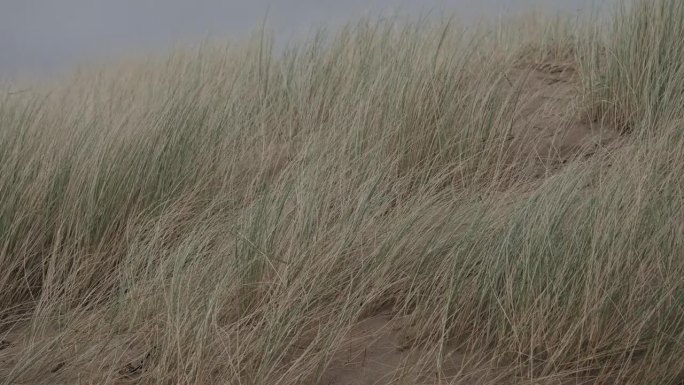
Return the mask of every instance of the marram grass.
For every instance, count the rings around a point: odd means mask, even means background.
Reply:
[[[454,21],[358,21],[328,35],[322,33],[277,51],[268,35],[230,46],[207,45],[168,56],[79,73],[57,85],[0,95],[0,341],[0,383],[308,384],[329,382],[336,355],[354,342],[348,338],[355,325],[382,312],[409,333],[406,347],[417,354],[381,383],[498,384],[680,384],[684,379],[684,216],[683,57],[684,6],[674,0],[637,1],[616,11],[609,25],[540,16],[477,29],[460,28]],[[540,120],[556,138],[576,122],[617,137],[610,144],[563,154],[532,132]],[[574,97],[543,112],[534,108],[532,97],[560,86],[534,84],[537,74],[557,72]],[[465,357],[462,370],[449,372],[444,359],[453,351]],[[530,144],[549,147],[549,157],[530,151]]]

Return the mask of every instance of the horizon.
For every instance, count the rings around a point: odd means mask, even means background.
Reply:
[[[395,0],[347,1],[343,4],[331,1],[296,0],[285,2],[262,0],[254,2],[215,0],[200,0],[191,5],[183,0],[165,1],[162,8],[159,0],[132,1],[82,0],[66,0],[56,4],[48,0],[11,0],[0,5],[0,80],[13,82],[20,79],[49,78],[70,72],[83,65],[108,61],[132,54],[163,53],[177,45],[192,46],[208,39],[230,40],[243,38],[264,23],[272,30],[279,45],[294,40],[310,31],[322,27],[336,27],[361,16],[379,17],[397,13],[403,16],[419,15],[442,10],[452,13],[467,21],[493,19],[506,15],[528,11],[540,7],[551,12],[572,12],[597,6],[609,0],[487,0],[476,3],[466,0]]]

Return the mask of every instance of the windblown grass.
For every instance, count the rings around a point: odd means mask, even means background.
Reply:
[[[465,372],[449,376],[442,362],[453,349],[478,359],[497,376],[488,383],[576,383],[677,384],[684,379],[684,194],[683,82],[684,44],[684,7],[676,0],[639,1],[615,14],[609,30],[560,18],[513,22],[490,29],[467,30],[450,21],[359,21],[329,36],[321,33],[274,56],[272,39],[262,34],[241,45],[180,51],[170,57],[77,75],[56,87],[0,97],[0,336],[10,344],[0,352],[0,383],[121,383],[125,377],[137,383],[314,384],[321,382],[355,323],[383,311],[412,332],[409,344],[422,354],[395,376],[395,383],[469,383]],[[513,130],[526,122],[525,76],[515,75],[520,68],[546,68],[551,64],[576,69],[582,92],[574,108],[559,110],[560,122],[593,118],[595,129],[621,131],[619,145],[597,148],[591,156],[571,157],[539,178],[527,172],[531,164],[550,165],[525,149],[534,138]]]

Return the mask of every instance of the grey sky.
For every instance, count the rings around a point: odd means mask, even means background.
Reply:
[[[128,52],[159,51],[167,48],[174,43],[191,43],[207,37],[240,36],[252,30],[261,23],[268,10],[268,25],[274,29],[280,39],[290,39],[298,31],[324,24],[338,24],[355,16],[385,12],[398,9],[403,13],[413,13],[443,10],[454,11],[466,17],[495,16],[508,12],[517,12],[538,3],[552,10],[574,10],[587,7],[596,1],[586,0],[251,0],[0,0],[0,78],[54,74],[66,70],[83,61],[108,58]]]

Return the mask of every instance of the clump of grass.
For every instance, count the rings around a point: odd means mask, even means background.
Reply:
[[[641,1],[614,17],[612,32],[593,31],[587,24],[547,19],[508,24],[495,30],[468,30],[450,21],[359,21],[329,36],[321,33],[274,55],[271,40],[262,33],[244,44],[180,51],[170,57],[75,76],[59,86],[0,98],[0,335],[13,346],[0,351],[0,379],[5,383],[91,382],[283,384],[315,384],[323,380],[356,323],[383,311],[412,331],[407,346],[421,355],[394,375],[397,382],[464,383],[472,373],[446,373],[444,357],[454,350],[484,358],[499,382],[527,383],[553,381],[634,384],[677,384],[684,375],[684,271],[682,235],[684,164],[678,102],[680,42],[663,34],[666,28],[678,28],[679,3],[659,0],[651,8]],[[552,64],[580,70],[576,80],[600,116],[597,129],[610,130],[618,120],[632,127],[616,147],[596,149],[592,157],[569,157],[561,169],[535,180],[523,171],[535,156],[524,152],[531,136],[511,139],[514,126],[524,125],[526,78],[512,75],[523,66],[542,71]],[[564,128],[580,114],[572,108],[558,118]]]
[[[684,95],[683,73],[684,44],[679,37],[684,33],[684,6],[680,1],[669,1],[633,1],[620,3],[615,8],[615,14],[607,33],[594,35],[593,43],[585,46],[588,51],[582,63],[587,67],[587,80],[593,100],[594,115],[596,119],[602,119],[624,131],[645,129],[650,131],[666,124],[677,117]]]

